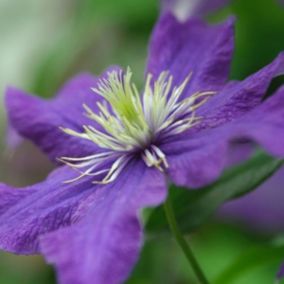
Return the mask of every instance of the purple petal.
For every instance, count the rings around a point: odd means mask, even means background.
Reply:
[[[191,188],[197,188],[208,184],[218,178],[226,163],[226,146],[225,141],[220,138],[216,141],[212,142],[212,136],[208,134],[208,137],[203,137],[196,139],[192,139],[186,142],[179,142],[166,144],[162,149],[166,155],[170,166],[168,170],[169,175],[174,184]]]
[[[240,118],[231,122],[218,127],[202,131],[198,134],[183,140],[170,142],[164,145],[163,150],[166,154],[170,163],[169,174],[174,182],[179,185],[191,187],[198,187],[203,186],[215,180],[220,175],[226,164],[230,162],[229,152],[231,146],[243,145],[243,143],[249,141],[256,142],[271,154],[280,157],[284,157],[284,87],[273,96],[257,107]]]
[[[13,189],[10,187],[4,184],[0,184],[0,217],[9,209],[29,195],[34,193],[34,190],[30,188],[29,188],[25,190],[19,190]]]
[[[170,71],[174,78],[174,84],[178,85],[192,72],[191,80],[184,94],[189,95],[197,91],[217,91],[221,89],[228,78],[231,60],[234,47],[234,25],[231,19],[220,25],[210,26],[197,19],[192,19],[182,24],[172,15],[168,13],[161,16],[154,30],[150,44],[148,63],[146,73],[152,73],[155,79],[159,76],[162,71]]]
[[[277,275],[277,279],[279,279],[279,280],[283,278],[284,276],[284,264],[282,264],[279,271]]]
[[[126,279],[138,257],[139,252],[142,244],[142,235],[141,226],[138,216],[138,210],[144,207],[156,205],[160,203],[165,199],[166,193],[166,185],[163,175],[156,170],[147,168],[142,162],[128,170],[120,176],[118,181],[99,190],[93,204],[93,209],[87,217],[75,225],[49,234],[45,236],[41,239],[41,249],[49,262],[55,264],[57,268],[59,281],[62,284],[69,284],[82,283],[86,284],[99,283],[121,283]]]
[[[29,95],[22,91],[14,88],[8,88],[6,95],[6,101],[8,116],[11,126],[15,128],[22,136],[31,140],[54,160],[59,157],[66,156],[83,156],[97,152],[97,146],[93,143],[65,134],[59,127],[65,127],[73,129],[77,131],[81,131],[84,124],[88,124],[91,122],[85,117],[83,106],[84,103],[91,107],[96,111],[97,107],[96,102],[101,98],[90,89],[97,86],[99,79],[89,74],[81,74],[74,78],[61,89],[57,97],[51,100],[44,100],[38,97]],[[102,77],[114,68],[116,69],[119,67],[112,67],[105,72]]]
[[[283,203],[284,193],[283,189],[284,185],[284,169],[282,169],[271,178],[260,186],[260,187],[251,193],[235,200],[226,203],[218,212],[218,218],[223,220],[234,221],[245,226],[246,227],[251,230],[255,230],[266,233],[284,232],[284,216]]]
[[[274,61],[243,81],[239,82],[231,82],[220,92],[208,100],[209,101],[196,111],[202,117],[202,121],[197,128],[199,129],[211,127],[211,128],[240,117],[261,103],[264,95],[265,95],[271,81],[275,77],[284,74],[284,53],[281,53]]]
[[[10,149],[14,150],[15,149],[21,144],[23,139],[18,133],[12,126],[8,124],[7,128],[6,137],[6,143]]]
[[[63,167],[54,171],[44,182],[21,189],[15,189],[3,184],[0,185],[0,248],[15,253],[28,254],[38,252],[39,236],[62,227],[68,226],[78,221],[81,217],[85,215],[93,201],[94,195],[94,187],[90,181],[90,179],[70,184],[63,183],[79,174],[68,168]]]

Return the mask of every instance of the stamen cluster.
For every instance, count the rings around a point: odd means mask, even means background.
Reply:
[[[105,175],[101,181],[94,181],[94,183],[110,183],[118,176],[133,156],[133,154],[141,153],[142,158],[148,167],[155,167],[161,171],[169,167],[165,154],[162,151],[156,144],[157,137],[166,137],[176,135],[183,132],[197,124],[201,119],[195,115],[195,110],[207,101],[207,99],[215,92],[198,92],[184,99],[180,99],[190,78],[189,75],[180,86],[173,86],[173,77],[167,72],[162,72],[156,82],[153,82],[152,74],[148,74],[144,91],[140,94],[135,86],[132,82],[132,73],[129,67],[125,73],[114,71],[109,73],[107,78],[101,80],[97,88],[92,89],[95,93],[100,95],[104,99],[97,103],[99,112],[95,113],[89,105],[83,105],[87,116],[90,120],[90,125],[83,125],[83,132],[78,132],[68,128],[61,128],[65,133],[83,139],[89,140],[98,145],[104,152],[85,157],[79,158],[62,157],[60,160],[80,172],[80,174],[74,181],[86,176],[92,176]]]

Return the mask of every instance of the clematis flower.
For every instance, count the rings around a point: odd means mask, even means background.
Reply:
[[[217,179],[223,170],[231,161],[231,148],[242,147],[243,141],[252,141],[259,144],[272,155],[283,157],[284,153],[284,88],[280,88],[271,98],[263,101],[263,97],[273,77],[284,72],[284,54],[280,54],[273,62],[243,81],[227,82],[234,45],[233,19],[212,27],[195,18],[181,24],[171,13],[164,13],[156,25],[150,43],[145,85],[139,92],[132,81],[130,69],[124,70],[118,67],[111,67],[98,77],[87,74],[79,75],[66,84],[53,100],[44,100],[14,88],[8,88],[6,95],[6,104],[9,121],[22,136],[32,141],[59,166],[41,183],[19,189],[4,184],[0,184],[0,249],[19,254],[43,254],[48,262],[56,266],[59,282],[64,284],[121,283],[127,278],[138,257],[143,242],[142,229],[139,213],[143,208],[160,204],[166,199],[168,182],[190,188],[196,188],[207,184]]]

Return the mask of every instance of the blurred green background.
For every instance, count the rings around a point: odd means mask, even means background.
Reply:
[[[71,76],[81,71],[89,71],[99,74],[109,65],[118,64],[124,67],[130,66],[134,72],[136,81],[142,85],[148,41],[152,28],[158,16],[158,2],[153,0],[111,0],[0,0],[0,81],[1,99],[7,85],[13,85],[44,97],[51,97],[63,82]],[[245,263],[240,265],[231,273],[236,276],[234,281],[223,276],[222,284],[262,284],[273,283],[280,261],[275,257],[268,257],[274,254],[270,249],[271,243],[283,243],[282,236],[267,236],[253,234],[233,225],[218,223],[211,219],[199,232],[190,236],[196,253],[209,278],[217,280],[221,272],[235,262]],[[231,77],[235,79],[241,79],[268,63],[284,48],[284,9],[274,0],[234,0],[228,7],[209,17],[209,21],[218,21],[233,13],[237,18],[236,41],[236,51],[233,63]],[[128,282],[132,284],[165,283],[196,283],[181,252],[175,243],[166,236],[146,236],[146,244],[139,262]],[[41,180],[52,167],[45,157],[28,142],[24,142],[18,147],[11,149],[6,146],[5,110],[2,102],[0,109],[0,180],[16,186],[23,186]],[[40,257],[18,257],[0,252],[0,284],[47,284],[55,283],[55,277],[52,268],[47,266]],[[284,81],[282,77],[273,82],[272,88]]]

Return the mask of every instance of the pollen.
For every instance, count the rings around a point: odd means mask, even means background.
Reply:
[[[114,71],[107,74],[107,78],[101,79],[97,87],[91,90],[103,98],[96,103],[99,111],[94,112],[91,105],[83,104],[82,109],[90,120],[90,125],[82,125],[82,132],[78,132],[68,128],[61,128],[66,134],[91,141],[100,147],[102,152],[82,158],[62,157],[58,160],[78,171],[79,175],[74,179],[65,182],[73,182],[87,176],[94,176],[94,183],[106,184],[115,180],[134,156],[139,154],[148,167],[154,167],[163,172],[169,167],[166,156],[157,144],[158,137],[162,139],[179,134],[193,127],[200,122],[201,117],[196,115],[196,110],[206,102],[215,92],[209,91],[197,92],[185,98],[182,95],[191,78],[191,73],[179,86],[173,86],[173,77],[166,71],[161,73],[155,82],[151,73],[147,77],[144,89],[141,93],[132,81],[132,73],[129,67],[125,72]],[[101,177],[97,181],[96,177]]]

